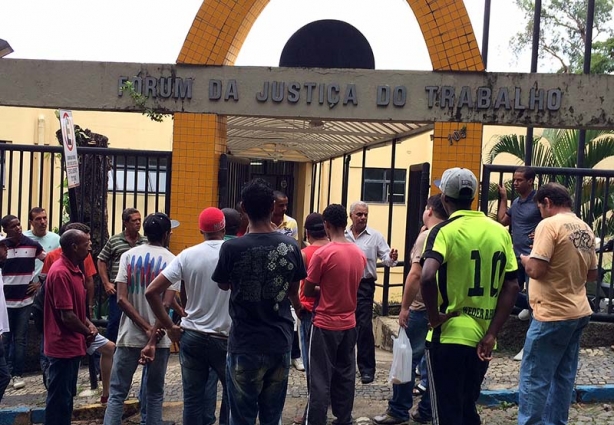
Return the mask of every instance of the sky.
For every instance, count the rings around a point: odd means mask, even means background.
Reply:
[[[202,0],[54,0],[3,0],[0,22],[0,38],[7,40],[15,51],[6,58],[159,63],[175,63],[180,50]],[[376,69],[401,70],[432,70],[425,43],[414,15],[406,0],[271,0],[253,26],[238,57],[236,65],[253,66],[277,66],[283,47],[293,33],[308,23],[321,19],[335,19],[345,21],[360,30],[370,43],[375,56]],[[488,70],[492,72],[530,72],[530,51],[516,59],[511,52],[510,39],[524,24],[525,19],[513,0],[492,0]],[[481,49],[484,0],[464,0],[479,44]]]

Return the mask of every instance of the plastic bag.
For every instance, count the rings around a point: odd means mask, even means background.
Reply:
[[[412,348],[404,328],[400,328],[398,337],[393,339],[393,359],[389,375],[388,382],[394,384],[403,384],[411,381],[412,377]]]

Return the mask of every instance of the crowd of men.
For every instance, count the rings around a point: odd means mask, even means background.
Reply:
[[[161,425],[165,375],[172,341],[179,345],[184,401],[184,424],[214,424],[218,379],[223,388],[219,424],[280,424],[291,366],[306,371],[308,403],[297,423],[326,425],[329,406],[338,425],[351,424],[357,370],[364,385],[374,380],[376,362],[372,322],[377,260],[394,267],[398,258],[397,250],[390,248],[381,234],[368,226],[368,205],[358,200],[347,209],[335,203],[305,217],[306,248],[300,248],[296,221],[287,215],[288,198],[261,179],[254,179],[243,188],[239,209],[205,208],[197,220],[204,241],[174,256],[168,249],[172,231],[179,223],[160,212],[148,215],[141,226],[141,213],[132,207],[122,212],[123,231],[109,239],[98,256],[98,272],[109,301],[109,320],[105,338],[90,321],[94,274],[89,227],[77,222],[64,227],[58,236],[47,230],[46,211],[34,207],[29,216],[31,233],[24,234],[18,218],[7,214],[0,223],[7,238],[0,240],[3,286],[0,297],[0,400],[10,381],[16,390],[25,386],[22,377],[26,330],[35,296],[42,296],[43,336],[41,363],[47,393],[46,424],[70,424],[81,357],[99,351],[106,425],[119,425],[135,371],[142,364],[141,424]],[[414,389],[414,375],[409,382],[396,384],[386,412],[373,418],[376,424],[424,423],[480,425],[476,403],[499,332],[516,303],[527,310],[531,320],[523,350],[520,377],[519,424],[566,423],[577,368],[580,336],[591,315],[584,284],[596,279],[595,234],[572,212],[569,191],[555,182],[533,190],[534,171],[523,166],[514,175],[514,186],[520,195],[508,210],[503,188],[498,222],[472,209],[479,183],[470,169],[447,169],[437,184],[442,193],[429,198],[423,216],[424,227],[412,249],[399,320],[413,347],[411,370],[422,369],[423,384]],[[422,394],[419,405],[412,409],[414,395]]]

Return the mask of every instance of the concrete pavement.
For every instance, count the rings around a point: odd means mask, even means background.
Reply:
[[[572,424],[614,424],[614,412],[609,403],[614,403],[614,352],[609,347],[582,349],[577,379],[578,397],[584,396],[591,404],[576,404],[571,408]],[[515,352],[497,352],[491,364],[483,385],[483,394],[491,394],[491,398],[484,399],[491,405],[481,407],[484,424],[504,425],[515,423],[516,407],[511,404],[518,382],[518,374],[520,363],[512,360]],[[375,381],[371,384],[363,386],[357,378],[354,417],[362,423],[370,423],[368,419],[385,411],[386,401],[391,395],[391,387],[386,381],[392,358],[391,352],[377,349],[377,370]],[[44,407],[46,393],[39,374],[25,376],[26,388],[19,390],[8,388],[0,407],[7,409]],[[169,361],[165,390],[165,419],[171,419],[181,424],[182,396],[180,366],[177,354],[172,354]],[[305,405],[307,393],[304,373],[292,368],[290,373],[287,402],[284,411],[284,424],[292,422],[293,418],[301,414]],[[81,414],[74,419],[80,419],[79,424],[100,424],[104,408],[96,403],[100,397],[76,397],[75,408]],[[88,368],[82,366],[79,376],[79,391],[89,388]],[[136,371],[130,395],[131,400],[135,400],[139,392],[140,380],[140,371]],[[124,423],[139,423],[134,416]],[[498,393],[506,396],[499,399],[495,397]]]

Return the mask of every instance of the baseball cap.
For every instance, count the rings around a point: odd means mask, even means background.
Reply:
[[[472,200],[475,196],[478,184],[475,176],[471,170],[463,168],[457,167],[445,170],[439,182],[435,182],[443,194],[448,197],[459,200]]]
[[[202,232],[207,233],[216,232],[220,231],[225,228],[225,217],[223,213],[220,209],[213,207],[209,207],[204,210],[200,213],[199,220],[199,228]]]
[[[143,223],[143,229],[146,236],[160,236],[164,233],[169,231],[173,228],[178,227],[180,223],[176,220],[172,220],[165,214],[161,212],[157,212],[147,216]]]
[[[310,214],[306,217],[305,222],[304,229],[311,231],[320,231],[324,230],[324,223],[323,216],[316,212]]]

